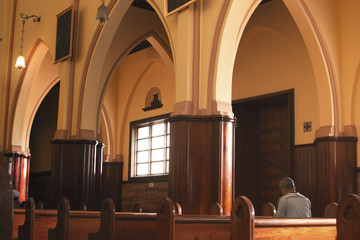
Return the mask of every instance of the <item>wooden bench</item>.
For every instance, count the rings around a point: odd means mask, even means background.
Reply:
[[[58,209],[58,215],[52,210],[34,210],[34,204],[25,204],[26,210],[16,210],[14,214],[14,222],[20,223],[20,215],[25,226],[33,222],[34,239],[48,239],[47,233],[49,228],[49,239],[88,239],[94,240],[99,239],[105,240],[110,239],[155,239],[159,240],[208,239],[232,239],[236,240],[269,239],[330,239],[351,240],[360,239],[360,197],[353,194],[343,199],[339,204],[336,218],[279,218],[256,216],[251,201],[243,196],[237,198],[232,207],[231,216],[209,215],[175,215],[175,206],[169,198],[163,198],[159,205],[157,213],[133,213],[115,212],[114,205],[110,199],[105,201],[101,210],[101,225],[100,221],[100,212],[91,212],[71,211],[67,202],[63,200]],[[20,235],[30,231],[23,227],[18,227]],[[56,234],[50,233],[56,230]],[[32,239],[30,236],[24,239]]]
[[[261,217],[255,217],[255,212],[252,204],[249,199],[244,196],[236,198],[236,199],[232,207],[231,213],[231,217],[232,239],[237,240],[267,239],[336,239],[337,235],[336,226],[336,218],[283,218]]]
[[[48,240],[48,233],[47,235],[48,228],[51,228],[55,226],[57,221],[57,217],[56,210],[35,210],[35,204],[33,199],[29,198],[24,204],[24,209],[15,209],[13,217],[13,239],[17,239],[21,240],[24,239],[28,240],[35,239],[41,239]],[[36,238],[34,238],[34,233],[36,233]]]

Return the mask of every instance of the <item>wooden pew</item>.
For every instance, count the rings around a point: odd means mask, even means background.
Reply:
[[[192,215],[188,214],[178,215],[175,214],[175,207],[173,203],[168,197],[163,198],[158,207],[157,216],[157,223],[156,238],[157,240],[190,239],[214,239],[212,240],[221,239],[229,239],[231,234],[230,221],[229,216],[211,215]]]
[[[156,227],[156,213],[137,213],[115,212],[114,202],[110,199],[105,199],[100,212],[82,211],[71,211],[67,200],[63,198],[58,207],[58,218],[56,226],[54,229],[49,229],[49,240],[78,240],[87,239],[94,240],[99,239],[103,240],[118,239],[122,240],[145,239],[155,239]]]
[[[18,239],[21,240],[33,240],[33,235],[35,219],[35,202],[33,198],[29,198],[24,204],[25,212],[25,217],[24,224],[19,226],[18,227]]]
[[[250,200],[244,196],[236,198],[236,199],[232,207],[231,214],[231,219],[232,239],[237,240],[270,239],[337,239],[336,224],[336,218],[279,218],[259,217],[255,217],[255,212],[252,204]]]
[[[95,233],[98,231],[100,224],[100,212],[90,211],[70,211],[70,206],[69,202],[66,198],[62,198],[58,206],[58,211],[56,224],[55,228],[48,229],[48,240],[70,240],[74,239],[79,240],[85,240],[89,239],[89,233]]]
[[[30,197],[24,204],[25,209],[15,209],[13,217],[13,239],[27,239],[25,240],[31,239],[48,240],[48,228],[55,227],[57,219],[56,210],[36,210],[34,200]],[[36,238],[34,236],[36,232]]]

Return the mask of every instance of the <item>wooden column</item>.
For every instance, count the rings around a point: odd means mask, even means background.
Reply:
[[[225,214],[229,215],[231,210],[231,206],[233,199],[234,132],[234,119],[229,117],[215,116],[186,116],[182,115],[169,118],[171,125],[170,164],[169,183],[169,197],[175,202],[179,202],[183,209],[183,213],[205,214],[210,213],[212,203],[219,202],[222,206]]]
[[[26,201],[28,199],[29,179],[30,160],[30,156],[24,155],[25,154],[13,153],[4,153],[9,165],[11,162],[11,177],[13,185],[13,189],[17,190],[20,194],[19,199],[20,202]]]
[[[102,165],[102,155],[97,157],[97,153],[101,153],[97,147],[98,142],[93,140],[61,140],[59,139],[52,142],[52,194],[52,207],[56,208],[57,204],[61,197],[68,197],[72,209],[78,209],[82,201],[86,203],[88,210],[95,210],[99,209],[101,200],[100,197],[101,181],[99,176],[102,172],[101,166],[99,169],[99,161]]]
[[[320,216],[323,212],[327,204],[331,202],[338,202],[348,194],[356,192],[356,177],[355,173],[356,167],[356,146],[357,138],[353,137],[322,137],[316,139],[315,143],[316,145],[316,173],[317,195],[317,208],[312,210],[316,216]]]
[[[103,199],[107,198],[111,198],[114,202],[116,211],[121,211],[122,186],[123,164],[123,162],[104,162],[103,165],[103,170],[102,195]]]

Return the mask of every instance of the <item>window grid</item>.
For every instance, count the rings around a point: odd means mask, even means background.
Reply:
[[[170,142],[169,144],[170,138],[170,124],[165,121],[162,122],[158,122],[150,123],[147,125],[142,125],[135,128],[135,134],[136,138],[135,145],[135,153],[134,176],[136,177],[151,176],[169,174],[169,153],[168,155],[169,150]],[[153,136],[153,127],[160,124],[164,125],[162,133],[155,136]],[[158,160],[153,160],[153,155],[152,157],[153,152],[162,149],[163,151],[162,159]],[[153,139],[162,137],[164,142],[161,147],[153,147]],[[140,128],[148,128],[148,135],[144,137],[138,138]],[[139,153],[146,152],[147,150],[147,161],[139,161],[138,157]],[[147,140],[147,149],[143,149],[139,150],[139,141]],[[162,172],[158,171],[155,171],[154,166],[157,163],[162,163]],[[141,165],[147,165],[147,173],[139,171]]]

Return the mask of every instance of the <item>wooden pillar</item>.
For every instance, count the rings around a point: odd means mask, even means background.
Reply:
[[[101,153],[97,147],[98,142],[93,140],[63,140],[57,139],[52,142],[52,173],[51,177],[52,181],[52,207],[56,208],[57,204],[61,197],[65,197],[69,199],[70,203],[72,209],[79,209],[81,202],[86,203],[88,210],[98,210],[101,202],[99,188],[100,190],[101,178],[102,170],[99,166],[100,161],[102,165],[102,156],[97,157],[97,153]]]
[[[11,240],[12,238],[13,211],[13,204],[12,187],[11,180],[10,176],[8,172],[8,166],[6,162],[5,158],[2,152],[0,150],[0,229],[1,239],[7,240]]]
[[[170,162],[169,185],[169,197],[175,202],[179,202],[182,207],[184,213],[205,214],[210,213],[212,203],[219,202],[222,206],[225,214],[229,215],[231,210],[231,206],[233,199],[234,134],[234,119],[229,117],[217,116],[187,116],[182,115],[169,118],[171,125]]]
[[[122,186],[123,164],[123,162],[104,162],[103,165],[103,174],[102,195],[103,199],[107,198],[111,198],[114,202],[116,211],[121,211]]]
[[[13,189],[17,190],[20,194],[19,199],[20,202],[26,201],[28,198],[29,181],[30,163],[30,156],[22,154],[16,153],[5,153],[5,156],[8,162],[9,166],[11,165],[11,177],[13,185]]]
[[[356,147],[357,137],[322,137],[316,139],[315,143],[316,147],[316,179],[317,197],[316,209],[313,210],[315,216],[322,216],[326,205],[331,202],[338,202],[348,194],[356,192],[356,177],[355,173],[356,167]]]

